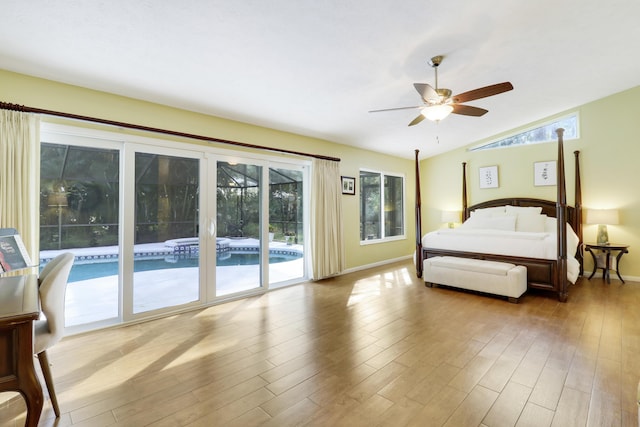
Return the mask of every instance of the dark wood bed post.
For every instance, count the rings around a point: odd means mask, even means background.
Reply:
[[[567,285],[568,285],[567,274],[567,244],[566,225],[567,217],[566,194],[563,140],[564,128],[557,128],[556,132],[558,136],[558,145],[557,168],[558,176],[556,210],[558,243],[557,244],[557,280],[559,285],[558,294],[558,299],[562,302],[566,301],[568,296]]]
[[[462,166],[462,219],[463,223],[469,217],[468,206],[467,194],[466,173],[466,162],[462,162]]]
[[[582,215],[582,210],[581,183],[580,178],[579,155],[580,151],[574,151],[575,161],[575,215],[574,222],[572,225],[579,239],[579,245],[577,253],[577,258],[580,264],[580,269],[579,274],[583,275],[584,271],[583,260],[583,238]]]
[[[423,273],[422,251],[421,213],[421,201],[420,184],[419,161],[419,150],[415,149],[415,174],[416,184],[415,219],[416,223],[415,227],[416,233],[416,253],[415,257],[416,263],[416,273],[418,278],[421,278]]]

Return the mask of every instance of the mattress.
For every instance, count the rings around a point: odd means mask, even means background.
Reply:
[[[430,232],[424,235],[422,239],[423,248],[443,249],[450,250],[522,257],[553,260],[557,260],[557,242],[556,233],[548,232],[528,232],[487,229],[475,229],[457,228],[455,229],[443,229]],[[567,232],[567,277],[572,284],[578,279],[580,265],[573,255],[576,253],[579,241],[572,229],[568,225]]]

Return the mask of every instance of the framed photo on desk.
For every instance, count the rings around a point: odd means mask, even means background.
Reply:
[[[0,274],[11,271],[27,268],[32,266],[31,260],[28,254],[21,238],[19,234],[4,234],[0,233]]]

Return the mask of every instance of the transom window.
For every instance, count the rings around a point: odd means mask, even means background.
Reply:
[[[373,241],[387,239],[392,239],[404,237],[404,176],[372,171],[360,170],[360,241]]]
[[[555,120],[542,125],[508,137],[473,147],[467,151],[476,151],[515,146],[551,142],[557,141],[556,129],[560,128],[564,128],[563,140],[577,139],[579,137],[578,112]]]

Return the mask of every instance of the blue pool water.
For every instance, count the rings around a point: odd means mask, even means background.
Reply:
[[[118,261],[111,262],[102,262],[78,264],[74,264],[69,277],[69,282],[72,282],[114,275],[118,275]],[[198,267],[198,258],[184,258],[168,258],[171,262],[164,259],[136,259],[134,263],[134,272],[167,269]],[[257,253],[227,253],[217,257],[217,266],[257,265],[259,261]],[[270,264],[295,260],[301,257],[301,255],[295,255],[271,253],[269,259]]]

